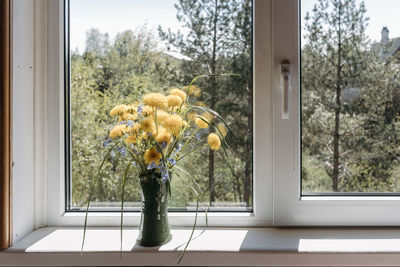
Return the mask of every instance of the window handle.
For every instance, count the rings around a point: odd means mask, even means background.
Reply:
[[[282,119],[289,119],[289,103],[290,83],[290,65],[289,61],[285,60],[281,62],[281,80],[282,100]]]

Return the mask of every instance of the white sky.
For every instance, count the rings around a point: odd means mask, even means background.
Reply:
[[[158,25],[162,25],[164,29],[171,28],[174,30],[181,28],[176,18],[176,11],[174,7],[175,0],[70,0],[70,21],[71,49],[79,48],[80,53],[84,51],[85,46],[86,32],[91,28],[97,28],[103,33],[108,33],[111,39],[118,33],[130,29],[134,29],[146,23],[150,29],[154,30],[157,37],[157,29]],[[382,27],[386,25],[389,29],[389,38],[400,37],[400,0],[364,0],[367,8],[367,16],[370,17],[369,25],[367,29],[367,35],[374,41],[379,41]],[[301,0],[302,17],[305,16],[306,11],[311,11],[317,0]]]
[[[388,27],[389,31],[389,38],[400,37],[400,0],[364,0],[365,6],[367,11],[366,13],[366,17],[369,17],[368,26],[366,32],[367,36],[373,41],[380,41],[381,37],[381,31],[384,26]],[[312,10],[317,0],[302,0],[301,3],[302,25],[304,25],[304,18],[308,10],[312,14]]]

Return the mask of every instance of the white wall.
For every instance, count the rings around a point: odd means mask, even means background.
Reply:
[[[13,0],[13,209],[13,241],[14,243],[33,230],[34,226],[34,196],[33,179],[34,174],[33,157],[33,118],[33,108],[34,46],[34,1],[30,0]]]

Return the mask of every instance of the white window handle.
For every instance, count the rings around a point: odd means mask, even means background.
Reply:
[[[281,80],[282,100],[282,119],[289,119],[289,103],[290,83],[290,65],[289,61],[285,60],[281,62]]]

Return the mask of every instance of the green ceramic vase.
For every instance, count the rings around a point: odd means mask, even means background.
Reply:
[[[137,244],[148,247],[159,246],[169,242],[171,239],[170,229],[168,219],[168,194],[166,184],[161,182],[160,174],[154,172],[150,173],[147,173],[140,176],[140,180],[142,200],[140,232],[137,240]]]

